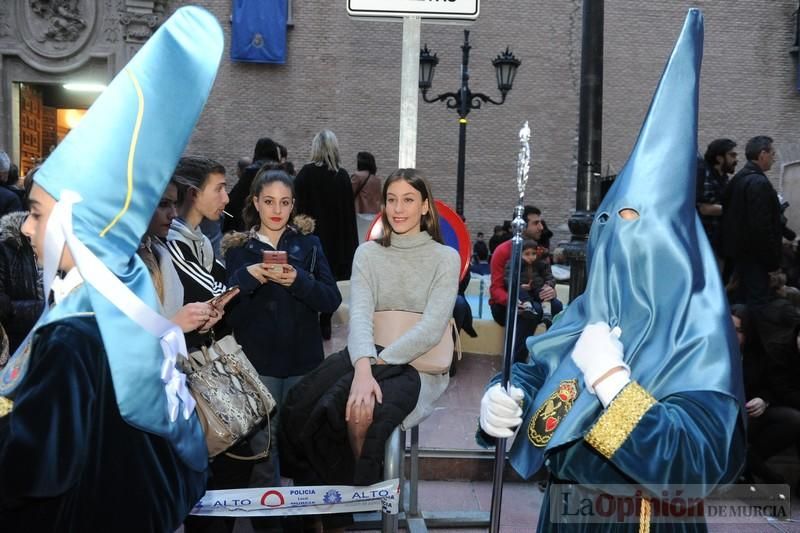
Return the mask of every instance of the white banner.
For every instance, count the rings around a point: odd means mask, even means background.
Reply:
[[[394,17],[417,16],[424,18],[477,20],[479,13],[479,0],[390,0],[348,0],[347,11],[350,16]]]
[[[251,488],[207,491],[200,501],[192,509],[191,514],[201,516],[224,516],[235,517],[258,516],[277,516],[377,511],[389,514],[397,514],[399,498],[399,479],[395,478],[364,487],[342,486],[321,486],[261,488]]]

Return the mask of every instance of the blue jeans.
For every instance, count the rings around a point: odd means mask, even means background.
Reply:
[[[264,450],[269,446],[270,454],[267,460],[255,464],[250,481],[250,487],[273,487],[280,486],[280,473],[277,444],[277,435],[279,419],[279,412],[290,389],[300,380],[303,376],[293,376],[282,378],[261,375],[260,378],[275,400],[277,405],[270,417],[269,427],[255,433],[249,440],[254,454]]]
[[[551,307],[550,318],[554,317],[556,315],[563,310],[563,305],[558,299],[550,300]],[[531,302],[533,310],[537,315],[540,321],[542,320],[544,315],[543,311],[542,302],[532,300]]]

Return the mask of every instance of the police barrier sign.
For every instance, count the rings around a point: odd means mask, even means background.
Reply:
[[[394,0],[390,1],[382,0],[348,0],[348,14],[352,16],[385,17],[394,17],[417,16],[424,18],[453,19],[474,20],[478,18],[479,12],[479,0]]]
[[[399,486],[399,479],[392,479],[364,487],[342,486],[316,486],[257,488],[249,488],[207,491],[200,501],[192,509],[191,514],[202,516],[227,516],[231,517],[262,516],[279,516],[374,511],[381,511],[388,514],[398,514]]]

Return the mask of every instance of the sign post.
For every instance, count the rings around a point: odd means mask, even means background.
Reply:
[[[401,96],[398,168],[416,168],[416,160],[418,97],[420,33],[421,20],[419,16],[404,16],[403,22],[402,64],[401,69]]]

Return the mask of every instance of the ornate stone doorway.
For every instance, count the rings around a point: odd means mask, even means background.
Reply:
[[[163,20],[166,0],[1,0],[0,5],[0,150],[5,150],[24,173],[32,160],[46,156],[53,143],[52,130],[57,128],[57,120],[46,101],[56,88],[72,82],[107,84],[117,72],[149,37]],[[87,105],[66,106],[80,110]]]

